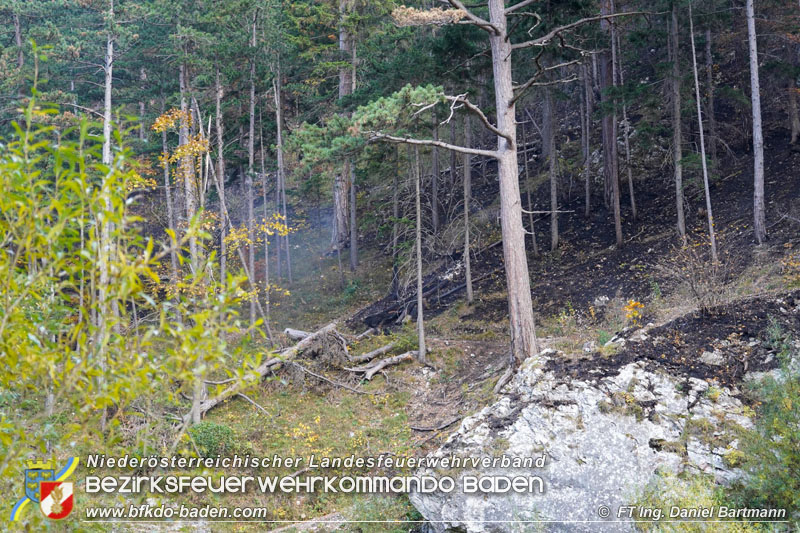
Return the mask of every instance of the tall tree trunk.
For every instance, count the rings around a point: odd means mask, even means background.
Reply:
[[[399,148],[395,148],[395,162],[393,176],[392,203],[392,215],[393,219],[392,230],[392,280],[391,293],[394,298],[397,298],[399,289],[398,256],[399,232],[399,185],[398,181],[399,169]]]
[[[629,194],[633,220],[636,221],[638,216],[632,174],[632,161],[630,147],[630,123],[627,114],[627,104],[623,102],[622,107],[624,127],[625,127],[624,136],[624,143],[626,159],[626,167],[628,182]],[[616,50],[619,84],[624,86],[624,78],[621,58],[619,56],[621,48],[621,40],[618,32],[616,35]]]
[[[182,158],[180,165],[180,175],[183,182],[185,211],[184,216],[187,223],[196,215],[196,203],[197,199],[194,158],[189,155]],[[189,127],[188,122],[189,110],[187,102],[188,83],[187,79],[188,75],[186,63],[182,62],[179,69],[180,104],[182,115],[179,132],[179,144],[185,144],[189,142]],[[198,265],[198,252],[196,236],[189,237],[192,274],[196,276]]]
[[[17,62],[18,68],[22,68],[24,65],[24,59],[22,38],[21,29],[21,23],[19,15],[15,12],[13,15],[14,20],[15,42],[17,49]]]
[[[511,363],[516,366],[527,357],[537,352],[528,266],[525,250],[525,236],[522,217],[519,186],[515,110],[511,62],[511,44],[507,36],[507,21],[504,2],[500,0],[489,0],[490,23],[500,30],[489,35],[490,40],[497,115],[497,128],[504,136],[497,136],[498,173],[500,189],[501,223],[511,331]]]
[[[604,198],[606,207],[611,207],[614,219],[616,242],[618,247],[622,247],[622,237],[619,190],[616,105],[609,93],[609,89],[615,85],[615,61],[614,28],[609,20],[602,20],[601,25],[608,32],[611,44],[611,51],[603,52],[598,59],[600,66],[601,98],[607,107],[610,103],[614,108],[612,113],[606,112],[602,120],[603,143],[604,178]],[[611,15],[615,12],[612,0],[603,0],[600,11],[604,15]]]
[[[793,78],[790,83],[788,91],[789,103],[789,118],[791,133],[790,144],[795,145],[800,135],[800,113],[798,109],[797,95],[798,91],[795,80]]]
[[[612,204],[614,219],[616,243],[617,248],[621,248],[623,244],[623,237],[621,223],[621,197],[619,181],[618,132],[617,104],[616,99],[612,99],[613,107],[613,111],[611,119],[611,161],[612,171],[611,182]],[[616,44],[616,25],[614,21],[609,21],[611,48],[611,77],[612,85],[615,89],[618,85],[617,72],[617,68],[618,54]],[[614,0],[610,0],[610,13],[614,15],[615,11]]]
[[[269,219],[267,195],[267,175],[265,167],[265,158],[263,140],[263,134],[260,137],[260,156],[262,184],[263,214],[265,227],[263,232],[264,246],[264,281],[265,303],[264,310],[266,315],[264,319],[267,325],[267,331],[269,332],[271,293],[269,263],[269,241],[270,235],[268,230],[269,226]],[[263,127],[260,119],[259,121],[260,129],[263,133]],[[280,131],[280,121],[278,128]]]
[[[197,195],[195,168],[195,157],[187,154],[180,162],[180,173],[183,179],[184,185],[186,216],[188,222],[196,215]],[[188,69],[185,62],[181,62],[179,69],[179,83],[181,112],[182,112],[179,135],[180,139],[179,143],[184,144],[190,141],[188,118],[190,113],[187,100],[188,84]],[[195,362],[191,417],[194,424],[200,423],[202,417],[200,406],[206,395],[206,391],[203,376],[204,361],[200,360]],[[189,239],[191,272],[192,276],[199,276],[199,254],[196,237],[191,235]]]
[[[139,108],[139,140],[145,143],[146,137],[144,124],[145,106],[145,102],[141,99],[138,104]],[[143,66],[140,69],[140,74],[141,90],[144,91],[147,78],[146,72]]]
[[[698,126],[700,138],[701,155],[708,226],[712,255],[712,259],[714,264],[718,263],[718,259],[713,216],[709,184],[709,178],[706,157],[704,131],[701,108],[700,89],[694,35],[692,8],[691,1],[689,7],[690,37],[692,52],[692,58]]]
[[[554,126],[552,103],[552,95],[548,89],[545,89],[546,94],[542,111],[542,140],[541,153],[543,161],[549,160],[551,153],[550,151],[551,147],[549,140],[553,132]]]
[[[255,88],[256,62],[256,15],[254,15],[252,26],[252,35],[251,39],[252,55],[250,62],[249,91],[249,124],[247,149],[248,153],[248,165],[245,179],[247,214],[246,222],[249,242],[248,249],[248,263],[249,273],[253,276],[252,281],[255,286],[255,247],[254,206],[253,176],[254,172],[254,148],[255,126],[255,105],[256,93]],[[254,324],[256,320],[256,295],[251,295],[249,309],[250,325]]]
[[[673,151],[674,178],[676,193],[677,228],[680,238],[686,243],[686,232],[684,210],[684,201],[682,171],[682,137],[680,79],[680,64],[678,34],[678,25],[677,2],[673,2],[671,14],[670,39],[670,47],[672,63],[671,97],[672,103]]]
[[[162,132],[162,146],[165,195],[165,199],[167,208],[168,226],[173,235],[177,235],[173,201],[171,195],[170,169],[168,159],[167,132],[165,128]],[[176,286],[179,281],[178,259],[175,245],[177,241],[172,243],[170,251],[171,274],[172,278],[170,282],[172,286]],[[166,106],[162,103],[162,114],[165,110]]]
[[[754,231],[758,244],[762,244],[767,238],[765,218],[764,173],[764,148],[761,113],[760,90],[757,50],[757,41],[754,14],[754,0],[746,0],[746,7],[751,87],[752,114],[753,124],[754,174]]]
[[[349,207],[350,219],[350,255],[350,267],[352,272],[355,272],[358,266],[358,235],[357,214],[356,167],[355,162],[351,162],[349,171],[348,183],[350,195]],[[355,92],[357,79],[356,74],[356,67],[357,63],[356,52],[357,48],[353,36],[351,35],[352,44],[351,47],[351,94]]]
[[[705,32],[705,60],[707,100],[707,109],[706,114],[708,118],[709,130],[709,152],[712,171],[717,169],[717,147],[718,133],[715,112],[714,88],[715,90],[713,67],[712,44],[712,36],[711,29],[707,28]]]
[[[351,272],[355,272],[358,266],[358,241],[357,209],[356,198],[357,200],[355,177],[356,179],[355,164],[351,162],[349,166],[349,177],[348,181],[350,198],[349,200],[350,228],[350,241],[349,252],[350,268]]]
[[[424,309],[422,266],[422,249],[421,242],[422,238],[421,227],[421,199],[420,184],[421,178],[420,165],[419,148],[415,146],[415,156],[414,175],[415,181],[416,229],[415,238],[416,255],[417,291],[417,313],[418,343],[417,360],[423,363],[427,361],[427,351],[425,339],[424,320]]]
[[[584,88],[583,93],[584,128],[582,142],[583,168],[585,192],[585,198],[584,217],[589,218],[591,209],[591,187],[590,182],[591,178],[590,171],[590,146],[591,138],[593,94],[589,74],[589,70],[584,62],[581,67],[582,71]]]
[[[282,91],[282,83],[280,66],[278,64],[273,81],[273,86],[275,98],[276,139],[277,143],[276,146],[278,170],[277,176],[276,185],[280,193],[282,214],[284,223],[289,226],[286,197],[286,172],[284,159],[283,142],[283,117],[282,108],[283,104]],[[290,285],[293,282],[291,256],[288,231],[283,238],[283,242],[285,246],[287,271],[287,278]],[[282,239],[279,236],[277,240]]]
[[[548,171],[550,186],[550,215],[551,237],[551,251],[556,251],[559,243],[558,212],[558,179],[556,161],[557,157],[555,145],[555,132],[552,126],[544,129],[543,132],[546,137],[543,141],[543,146],[547,146],[546,153],[548,153]],[[554,115],[554,107],[552,89],[548,87],[545,90],[545,116],[549,116],[552,124]]]
[[[448,192],[453,190],[456,182],[457,172],[457,156],[456,152],[451,150],[450,153],[450,171],[447,185],[448,187]],[[449,124],[450,130],[450,143],[456,145],[456,133],[455,120],[451,119]]]
[[[100,386],[105,385],[105,375],[108,369],[107,353],[109,308],[108,295],[110,280],[110,261],[113,256],[112,225],[110,217],[113,208],[111,200],[108,181],[104,180],[102,187],[103,208],[105,212],[100,227],[100,237],[98,258],[97,309],[95,316],[96,329],[94,343],[94,347],[97,357],[97,363],[100,369]],[[111,144],[112,134],[112,99],[114,39],[113,33],[114,5],[113,0],[109,4],[106,49],[104,67],[104,101],[102,163],[110,169],[112,164]],[[107,413],[104,408],[101,417],[101,431],[105,430]]]
[[[438,190],[440,173],[439,162],[439,154],[438,147],[434,146],[432,149],[432,167],[431,190],[431,203],[432,227],[434,234],[438,234],[439,226],[439,195]],[[434,141],[439,141],[438,119],[434,113],[433,136]]]
[[[226,241],[227,233],[227,221],[224,215],[226,211],[225,186],[224,131],[222,109],[223,88],[220,78],[220,70],[217,64],[215,70],[215,117],[217,144],[217,167],[216,172],[219,185],[220,239],[220,279],[223,284],[226,278],[227,258],[227,245]]]
[[[534,255],[538,257],[539,253],[535,230],[535,223],[533,209],[533,204],[531,196],[530,169],[530,165],[527,150],[530,137],[527,122],[523,122],[522,131],[523,139],[523,143],[526,148],[523,151],[523,165],[525,176],[525,183],[528,218],[530,230],[531,242]],[[533,120],[529,116],[529,120]]]
[[[347,240],[348,198],[348,183],[350,172],[351,161],[347,160],[343,165],[341,172],[337,174],[334,180],[334,210],[332,223],[333,227],[333,240],[332,245],[337,249],[341,248],[343,242]],[[348,31],[346,20],[351,10],[351,0],[339,0],[339,31],[338,42],[341,58],[352,58],[353,46],[353,37]],[[338,95],[341,99],[351,94],[353,85],[353,71],[351,65],[343,65],[339,70],[339,84]]]
[[[474,298],[473,291],[471,268],[470,235],[470,223],[469,219],[471,194],[471,156],[468,154],[463,154],[463,164],[464,168],[463,175],[464,220],[464,246],[463,257],[465,268],[466,294],[468,303],[472,303]],[[464,133],[465,137],[464,142],[466,147],[471,148],[472,136],[471,130],[470,117],[466,116],[464,122]],[[451,169],[455,168],[451,160]],[[451,154],[456,154],[452,150]]]

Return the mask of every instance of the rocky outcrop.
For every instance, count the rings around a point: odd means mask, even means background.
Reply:
[[[500,532],[521,530],[600,531],[607,511],[609,520],[615,519],[619,506],[630,505],[659,470],[678,472],[686,470],[711,474],[721,481],[728,481],[740,475],[736,468],[737,428],[752,426],[747,409],[737,397],[738,391],[727,387],[711,387],[707,381],[691,377],[681,378],[645,362],[628,363],[618,368],[618,372],[597,371],[579,379],[555,371],[550,363],[564,359],[565,355],[548,349],[526,363],[504,390],[502,399],[463,421],[462,425],[433,456],[438,457],[535,457],[547,455],[542,469],[490,469],[427,470],[419,473],[436,476],[449,475],[460,481],[466,476],[539,476],[544,482],[544,492],[465,493],[458,487],[450,493],[411,493],[411,501],[428,521],[430,531]],[[607,524],[616,531],[632,530],[632,524]],[[521,520],[565,521],[531,524],[527,529]]]

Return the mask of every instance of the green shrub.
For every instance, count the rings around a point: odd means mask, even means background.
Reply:
[[[670,508],[677,507],[682,509],[705,508],[717,508],[721,506],[732,506],[722,487],[716,485],[711,477],[698,475],[683,478],[670,474],[664,474],[655,478],[633,505],[640,509],[661,509],[660,519],[655,520],[652,515],[634,515],[637,530],[650,532],[701,533],[712,531],[723,533],[753,533],[766,531],[761,524],[749,522],[705,522],[701,520],[679,521],[670,517]],[[715,517],[708,520],[717,520]]]
[[[189,428],[189,433],[197,447],[200,454],[205,457],[216,456],[218,453],[223,455],[233,453],[236,448],[236,436],[234,430],[227,426],[209,421],[204,421]]]
[[[771,344],[781,346],[782,372],[776,377],[767,377],[756,388],[760,401],[755,429],[745,434],[743,441],[744,467],[749,476],[737,495],[749,506],[759,506],[784,509],[800,526],[800,377],[791,364],[791,345],[786,338],[781,342],[773,330]]]

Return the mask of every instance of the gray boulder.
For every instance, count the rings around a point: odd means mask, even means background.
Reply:
[[[618,372],[598,372],[582,378],[559,374],[549,362],[566,356],[550,349],[528,360],[502,392],[502,399],[463,421],[459,429],[429,458],[465,457],[545,458],[543,468],[422,468],[417,475],[450,476],[456,480],[456,489],[449,492],[412,493],[409,498],[428,522],[429,531],[494,532],[531,531],[634,531],[625,509],[617,519],[619,507],[632,505],[659,471],[678,473],[686,470],[714,475],[719,482],[729,482],[742,474],[724,457],[737,449],[736,428],[753,426],[736,392],[722,386],[711,389],[705,380],[673,376],[662,368],[636,361],[617,368]],[[467,476],[539,477],[544,490],[497,493],[493,491],[464,493],[462,483]]]

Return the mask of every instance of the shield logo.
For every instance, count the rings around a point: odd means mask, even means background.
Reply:
[[[54,480],[54,470],[50,469],[29,469],[25,470],[25,493],[28,498],[35,502],[39,502],[41,498],[40,491],[40,483]]]
[[[45,516],[50,519],[58,520],[64,518],[70,514],[73,508],[73,482],[59,482],[45,481],[41,483],[41,495],[40,508]]]

